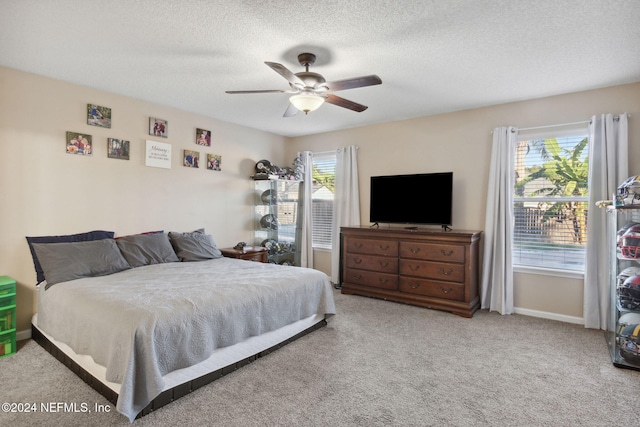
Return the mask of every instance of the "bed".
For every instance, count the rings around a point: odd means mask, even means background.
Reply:
[[[38,311],[32,322],[33,338],[116,405],[116,409],[131,421],[241,366],[306,333],[324,325],[335,312],[332,289],[327,275],[313,269],[275,265],[222,257],[210,237],[201,230],[190,233],[153,233],[117,240],[109,237],[93,241],[40,243],[28,238],[33,253],[41,264],[45,278],[38,288]],[[188,234],[197,234],[197,239],[181,245],[179,237],[194,237]],[[130,247],[131,240],[145,243],[140,247]]]

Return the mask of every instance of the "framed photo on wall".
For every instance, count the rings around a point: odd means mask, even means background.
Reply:
[[[196,129],[196,144],[206,146],[210,146],[211,144],[211,131],[203,129]]]
[[[208,170],[221,171],[221,155],[211,154],[207,154],[207,168]]]
[[[151,117],[149,119],[149,134],[155,136],[166,138],[168,137],[168,122],[162,119]]]
[[[87,104],[87,124],[106,128],[111,128],[111,108],[100,106],[93,104]]]
[[[70,154],[88,155],[92,155],[92,136],[87,134],[67,131],[66,134],[66,152]]]
[[[107,138],[107,149],[108,157],[111,158],[126,160],[129,160],[129,156],[130,142],[125,140],[118,139],[112,138]]]
[[[184,167],[199,168],[199,162],[200,156],[199,152],[190,150],[184,150],[184,154],[183,163]]]

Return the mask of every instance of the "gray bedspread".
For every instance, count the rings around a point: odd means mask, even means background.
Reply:
[[[38,327],[54,338],[67,344],[77,353],[91,355],[95,362],[106,367],[106,380],[122,384],[116,408],[132,421],[141,410],[164,389],[163,376],[174,370],[191,366],[206,359],[218,348],[228,346],[316,314],[333,315],[335,311],[332,289],[327,276],[317,270],[260,263],[227,258],[199,262],[179,262],[144,266],[101,277],[85,278],[61,283],[39,292]]]

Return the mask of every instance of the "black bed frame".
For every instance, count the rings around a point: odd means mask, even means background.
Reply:
[[[154,399],[137,415],[136,419],[148,414],[195,390],[212,382],[280,348],[301,337],[322,327],[326,326],[327,322],[323,320],[280,343],[237,362],[162,392]],[[104,397],[115,406],[119,395],[97,379],[59,349],[32,324],[32,339],[67,367],[81,379]]]

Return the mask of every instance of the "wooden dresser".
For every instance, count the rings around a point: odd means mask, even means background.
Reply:
[[[362,295],[447,311],[470,318],[480,305],[478,291],[479,273],[479,251],[480,231],[443,231],[424,228],[416,230],[397,228],[341,227],[341,283],[342,293]]]

